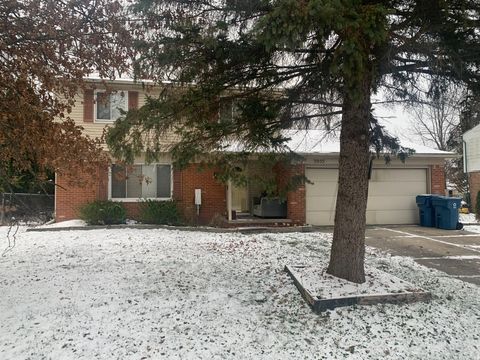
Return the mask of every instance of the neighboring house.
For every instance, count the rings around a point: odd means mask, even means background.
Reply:
[[[172,169],[170,155],[166,153],[158,164],[144,164],[142,158],[137,159],[128,177],[115,175],[125,173],[126,169],[114,164],[108,169],[99,169],[100,181],[94,185],[83,187],[72,187],[66,179],[57,175],[57,189],[55,201],[57,221],[78,218],[78,208],[84,203],[98,199],[110,199],[123,202],[131,218],[135,218],[138,213],[138,203],[141,198],[164,200],[175,200],[186,218],[192,222],[207,224],[220,215],[235,224],[246,220],[232,220],[232,212],[252,213],[264,190],[257,185],[252,185],[242,188],[219,182],[216,178],[214,170],[198,171],[195,163],[182,170]],[[404,144],[415,149],[417,153],[403,163],[395,159],[387,165],[383,159],[374,160],[370,183],[367,216],[368,224],[412,224],[418,222],[418,212],[415,201],[415,195],[425,193],[445,194],[444,161],[454,154],[416,145]],[[337,187],[339,143],[336,139],[324,138],[324,132],[318,130],[300,131],[291,130],[289,147],[304,157],[303,163],[294,165],[289,169],[272,169],[265,177],[271,176],[280,184],[292,172],[304,174],[311,182],[287,194],[286,219],[277,222],[292,224],[333,225]],[[160,90],[154,87],[145,89],[129,80],[110,81],[109,87],[116,90],[106,100],[102,82],[91,80],[96,90],[88,90],[77,96],[76,104],[70,116],[84,128],[85,133],[92,137],[100,137],[105,126],[112,123],[119,115],[118,108],[128,109],[143,106],[147,90],[154,97]],[[198,214],[195,204],[195,189],[201,191],[201,204]],[[254,160],[244,171],[253,172],[258,171],[258,167]],[[141,176],[148,177],[149,181],[138,181]],[[167,136],[162,140],[168,143],[173,140]],[[265,207],[271,206],[265,202]]]
[[[463,134],[463,154],[464,172],[468,175],[469,190],[471,197],[471,205],[474,209],[476,203],[477,195],[480,190],[480,125],[478,125]]]

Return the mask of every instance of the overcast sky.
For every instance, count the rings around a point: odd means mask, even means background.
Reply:
[[[403,139],[407,139],[412,142],[420,144],[423,144],[421,139],[413,132],[411,124],[414,118],[403,106],[399,105],[391,106],[393,105],[374,105],[374,113],[379,119],[381,124],[385,126],[391,134]]]

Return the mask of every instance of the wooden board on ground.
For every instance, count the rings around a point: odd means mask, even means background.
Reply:
[[[421,301],[427,301],[432,298],[430,293],[392,275],[371,267],[366,269],[366,282],[362,284],[356,284],[333,276],[325,273],[324,269],[319,267],[305,266],[286,265],[285,270],[291,277],[302,296],[310,305],[315,312],[321,312],[338,307],[357,305],[370,305],[382,303],[405,303]]]

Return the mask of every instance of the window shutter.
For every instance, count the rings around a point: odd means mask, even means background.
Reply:
[[[129,91],[128,94],[128,110],[135,109],[139,108],[138,107],[138,92],[136,91]]]
[[[91,89],[85,89],[84,94],[84,99],[83,103],[84,105],[84,119],[83,117],[84,122],[93,122],[94,116],[94,91]]]

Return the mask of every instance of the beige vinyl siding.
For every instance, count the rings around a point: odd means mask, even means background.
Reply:
[[[104,128],[112,125],[110,124],[101,123],[91,122],[84,122],[84,109],[83,98],[84,100],[83,91],[75,96],[75,106],[73,107],[69,117],[73,119],[77,125],[82,126],[86,135],[93,138],[100,138],[103,134]],[[115,90],[134,91],[138,91],[138,106],[140,107],[144,105],[147,97],[145,90],[140,86],[128,85],[118,85],[112,84],[108,87]],[[171,134],[167,134],[162,140],[162,144],[168,145],[175,141],[175,137],[173,133]],[[152,96],[158,96],[160,89],[153,89],[147,93]],[[98,85],[98,89],[102,89],[102,87]]]

